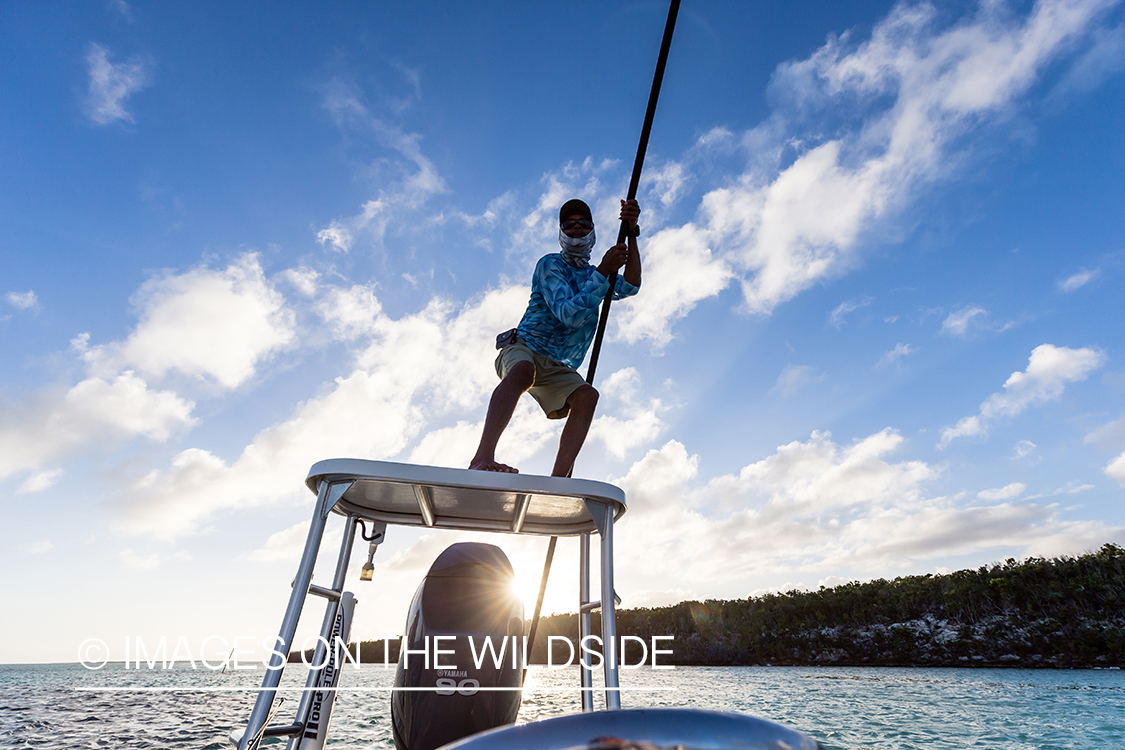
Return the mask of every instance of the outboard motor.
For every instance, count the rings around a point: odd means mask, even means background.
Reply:
[[[483,543],[456,543],[441,553],[420,585],[411,603],[395,678],[394,688],[426,688],[422,690],[395,690],[390,698],[394,742],[397,750],[431,750],[464,737],[515,721],[520,705],[524,655],[522,602],[513,590],[514,571],[502,549]],[[515,690],[479,691],[481,687],[507,687]]]

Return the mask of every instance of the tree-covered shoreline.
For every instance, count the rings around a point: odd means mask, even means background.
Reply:
[[[1106,543],[1099,551],[1076,557],[1013,559],[972,570],[849,584],[806,592],[796,591],[728,601],[689,601],[666,607],[618,610],[617,634],[636,636],[650,643],[652,636],[675,636],[659,646],[673,651],[659,662],[674,665],[901,666],[990,666],[1068,668],[1125,666],[1125,548]],[[578,639],[578,614],[561,614],[542,618],[531,661],[546,664],[548,636]],[[363,642],[361,652],[364,661],[383,662],[383,641]],[[565,644],[555,640],[554,662],[565,662],[569,653]],[[626,660],[635,664],[641,657],[639,646],[627,643]],[[397,644],[390,644],[390,659],[397,659]],[[601,632],[595,613],[593,633]]]
[[[1059,667],[1123,666],[1125,647],[1125,549],[1107,543],[1098,552],[1074,558],[1013,560],[945,575],[910,576],[803,592],[797,591],[731,601],[685,602],[668,607],[619,611],[617,632],[648,639],[654,635],[675,635],[671,664],[690,665],[996,666]],[[577,632],[577,615],[547,617],[540,627],[544,635]]]

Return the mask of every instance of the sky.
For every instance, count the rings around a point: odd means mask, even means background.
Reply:
[[[0,334],[1,662],[74,662],[84,640],[98,637],[119,660],[127,637],[201,645],[207,636],[272,638],[279,626],[315,499],[302,482],[313,462],[339,456],[465,467],[474,451],[495,377],[493,337],[520,321],[536,259],[557,249],[557,207],[573,196],[592,204],[604,252],[626,189],[667,8],[662,2],[355,2],[274,4],[90,2],[59,6],[21,0],[0,4]],[[640,186],[643,280],[638,296],[615,305],[598,369],[599,411],[574,475],[622,486],[630,508],[616,528],[617,591],[631,608],[957,570],[1013,557],[1075,555],[1125,540],[1125,331],[1120,313],[1125,257],[1125,13],[1115,0],[857,3],[684,0]],[[513,561],[524,596],[534,596],[547,539],[392,528],[377,553],[374,583],[355,581],[365,556],[357,545],[349,587],[358,597],[353,639],[399,635],[411,594],[446,545],[472,538],[500,545]],[[527,473],[549,473],[560,429],[524,397],[497,454]],[[544,611],[576,609],[577,542],[561,540]],[[341,520],[332,518],[322,557],[334,557]],[[301,634],[320,624],[319,606],[306,611]]]

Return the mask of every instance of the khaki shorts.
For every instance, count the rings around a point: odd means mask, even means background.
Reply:
[[[516,342],[503,348],[498,355],[495,365],[498,376],[503,379],[515,364],[522,361],[531,362],[536,370],[533,384],[529,392],[542,408],[549,419],[561,419],[566,417],[569,411],[566,402],[570,395],[581,386],[586,385],[586,381],[572,368],[556,361],[531,349],[520,339]]]

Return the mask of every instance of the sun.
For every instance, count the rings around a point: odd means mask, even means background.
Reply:
[[[533,615],[536,602],[538,596],[539,580],[534,578],[529,578],[525,576],[516,575],[511,584],[511,588],[512,594],[522,600],[524,608],[524,619],[530,619]]]

